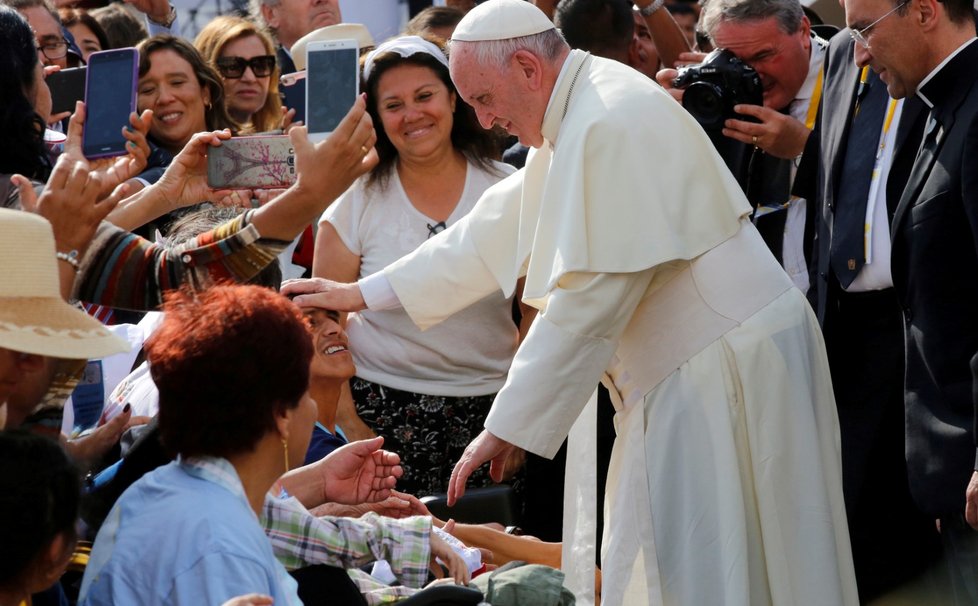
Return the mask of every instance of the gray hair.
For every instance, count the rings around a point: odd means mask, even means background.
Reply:
[[[251,19],[260,27],[271,33],[277,41],[277,33],[266,21],[262,13],[262,6],[274,7],[279,5],[282,0],[249,0],[249,11]]]
[[[569,47],[562,34],[556,29],[550,29],[543,32],[527,36],[507,39],[473,42],[454,40],[449,40],[449,47],[450,51],[458,45],[465,45],[470,46],[473,58],[479,65],[488,65],[501,69],[505,68],[514,54],[520,50],[526,50],[543,59],[550,61],[556,60],[563,51],[568,51]]]
[[[801,4],[798,0],[708,0],[705,4],[700,21],[705,32],[713,39],[721,23],[729,21],[738,22],[765,20],[772,17],[777,19],[780,28],[784,33],[791,34],[797,32],[801,25],[804,14]]]

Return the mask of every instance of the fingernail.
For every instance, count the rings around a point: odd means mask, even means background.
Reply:
[[[131,409],[131,405],[132,404],[128,403],[124,406],[123,413],[128,413]]]
[[[132,133],[135,131],[129,126],[125,126],[125,130],[130,133]]]
[[[133,149],[137,148],[136,147],[136,145],[134,142],[130,141],[128,141],[127,144],[127,146]]]

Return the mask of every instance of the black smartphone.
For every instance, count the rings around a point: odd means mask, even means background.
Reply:
[[[302,121],[305,124],[306,90],[306,71],[301,71],[281,76],[279,89],[283,106],[289,109],[295,109],[295,115],[292,122]]]
[[[138,52],[133,47],[92,53],[89,57],[85,96],[86,116],[83,143],[83,153],[88,158],[96,158],[126,154],[126,140],[122,134],[123,128],[129,125],[130,114],[136,110],[136,93],[138,81]]]
[[[56,114],[67,112],[74,112],[76,102],[84,100],[87,74],[87,67],[79,67],[60,70],[47,76],[45,80],[51,92],[52,104],[51,114]]]

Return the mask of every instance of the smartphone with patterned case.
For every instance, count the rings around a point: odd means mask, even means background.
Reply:
[[[285,135],[256,135],[254,136],[236,137],[223,141],[220,146],[211,148],[208,152],[208,185],[215,189],[260,189],[283,188],[290,186],[296,180],[294,148],[289,137]]]

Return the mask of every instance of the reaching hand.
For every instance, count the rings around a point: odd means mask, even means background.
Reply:
[[[131,5],[137,10],[147,15],[156,22],[162,22],[168,17],[170,10],[170,5],[169,0],[125,0],[126,3]]]
[[[235,197],[244,199],[244,194],[236,193],[231,190],[212,190],[207,183],[207,154],[211,146],[219,146],[223,140],[231,138],[230,130],[196,133],[187,144],[173,160],[160,179],[154,186],[165,201],[170,210],[176,209],[206,201],[224,205],[236,204]]]
[[[396,454],[381,449],[383,438],[378,437],[373,439],[353,442],[334,451],[316,464],[322,473],[322,500],[348,504],[382,501],[390,495],[398,477],[402,475],[403,471],[399,464],[401,458]]]
[[[108,196],[114,189],[127,180],[136,176],[145,169],[150,150],[146,137],[152,121],[152,110],[145,110],[140,116],[133,112],[130,116],[130,127],[124,128],[122,133],[126,140],[127,154],[115,157],[92,159],[85,159],[83,151],[83,139],[86,116],[86,108],[84,103],[79,101],[69,122],[66,142],[63,154],[74,160],[84,160],[88,162],[91,172],[98,175],[101,181],[101,196]]]
[[[448,570],[448,574],[454,581],[457,585],[467,585],[470,579],[470,574],[467,565],[460,555],[453,550],[449,544],[441,539],[433,529],[429,536],[431,553],[431,561],[429,567],[437,578],[441,578],[440,571],[436,559],[440,559],[442,563]]]
[[[295,150],[297,181],[293,187],[320,200],[334,200],[347,190],[356,179],[374,167],[378,161],[377,152],[373,147],[377,140],[371,118],[366,109],[365,95],[361,95],[336,129],[324,140],[315,144],[309,141],[306,127],[294,127],[289,130],[289,135]]]
[[[515,446],[493,435],[488,430],[483,430],[478,437],[468,445],[452,471],[447,493],[448,499],[448,506],[452,506],[465,494],[465,484],[469,476],[485,462],[490,460],[490,477],[496,482],[502,481],[505,465],[508,458]]]
[[[37,197],[30,180],[20,175],[11,176],[11,182],[18,187],[22,206],[25,210],[41,215],[51,223],[58,251],[65,252],[74,250],[82,255],[93,237],[100,222],[112,211],[128,190],[128,185],[122,183],[107,199],[101,196],[103,176],[96,172],[92,172],[88,163],[84,158],[74,159],[69,155],[62,154],[58,160],[41,196]]]
[[[282,286],[281,292],[285,295],[294,297],[293,301],[300,307],[304,306],[319,307],[338,311],[351,312],[359,311],[367,308],[357,283],[344,283],[336,282],[322,278],[312,278],[310,279],[294,279],[285,281]]]

